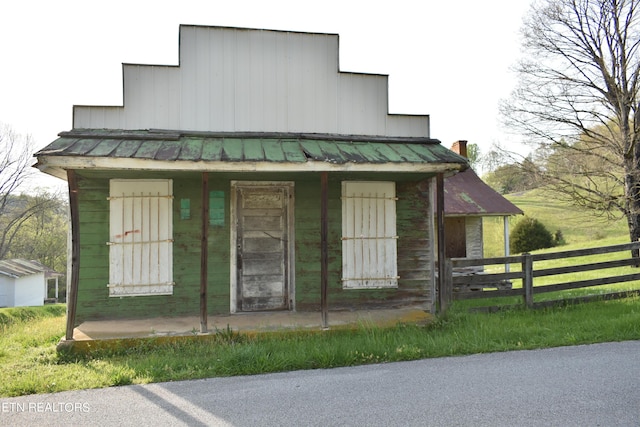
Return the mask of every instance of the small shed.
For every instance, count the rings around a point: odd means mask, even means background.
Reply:
[[[444,185],[445,194],[444,200],[446,246],[446,257],[451,258],[482,258],[484,249],[483,244],[483,217],[502,217],[504,222],[504,230],[505,256],[509,255],[509,224],[508,220],[510,216],[523,214],[523,211],[489,186],[470,168],[462,172],[446,178]],[[451,150],[467,158],[467,141],[461,139],[452,145]]]
[[[123,64],[123,106],[74,106],[73,128],[36,154],[39,169],[69,182],[72,243],[66,340],[73,340],[73,328],[83,321],[200,314],[200,331],[207,332],[207,316],[283,311],[320,312],[325,327],[328,309],[349,310],[418,306],[431,313],[435,307],[435,221],[443,216],[434,195],[441,194],[443,178],[467,167],[467,161],[429,136],[429,116],[388,114],[388,76],[339,71],[338,35],[220,27],[180,26],[179,66]]]
[[[0,261],[0,307],[40,306],[44,305],[48,290],[48,284],[50,279],[55,280],[56,294],[58,286],[58,278],[63,275],[35,260],[13,259]]]

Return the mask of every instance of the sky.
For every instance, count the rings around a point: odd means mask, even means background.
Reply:
[[[448,148],[456,140],[464,139],[479,146],[481,154],[497,143],[506,148],[518,141],[501,127],[498,110],[499,100],[508,97],[517,82],[510,69],[518,59],[520,50],[519,28],[532,0],[397,0],[393,1],[327,0],[318,1],[296,0],[109,0],[22,0],[0,2],[0,121],[18,133],[32,136],[36,151],[55,140],[58,133],[72,129],[72,105],[122,105],[122,63],[178,65],[179,24],[222,26],[339,34],[339,62],[341,71],[389,75],[389,112],[399,114],[426,114],[430,115],[431,135]],[[42,185],[65,185],[60,180],[39,174]]]

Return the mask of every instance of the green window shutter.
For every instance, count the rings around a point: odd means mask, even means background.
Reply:
[[[225,214],[224,195],[224,191],[211,191],[209,197],[209,224],[212,226],[224,226],[225,222]]]
[[[186,220],[191,219],[190,200],[191,199],[181,199],[180,202],[180,216],[181,220]]]

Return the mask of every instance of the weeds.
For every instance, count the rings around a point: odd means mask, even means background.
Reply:
[[[218,340],[218,342],[230,344],[234,344],[239,343],[243,341],[243,336],[236,331],[232,330],[228,323],[226,329],[221,329],[215,328],[215,336]]]

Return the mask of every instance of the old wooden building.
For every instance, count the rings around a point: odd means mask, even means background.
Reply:
[[[383,75],[340,72],[338,67],[338,35],[181,25],[179,66],[123,65],[124,102],[122,106],[74,106],[73,128],[36,154],[40,170],[69,181],[72,226],[72,258],[67,339],[73,339],[73,327],[86,320],[138,317],[200,315],[205,330],[207,315],[272,310],[318,311],[417,305],[431,312],[434,306],[436,249],[434,231],[435,191],[444,176],[466,168],[466,160],[429,137],[429,116],[388,114],[388,77]]]
[[[447,178],[444,184],[444,200],[446,247],[446,257],[451,258],[484,258],[484,251],[483,218],[498,217],[503,218],[505,257],[509,254],[509,244],[508,217],[516,215],[522,215],[523,211],[489,186],[470,167],[462,172]],[[461,139],[452,145],[451,150],[467,158],[467,141]]]

